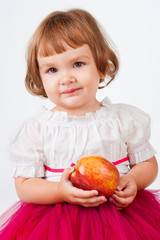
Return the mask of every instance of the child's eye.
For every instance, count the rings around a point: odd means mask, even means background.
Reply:
[[[57,72],[57,69],[55,68],[50,68],[49,70],[48,68],[48,73],[52,74],[53,73]]]
[[[81,67],[85,64],[82,62],[76,62],[74,63],[74,67],[78,68],[76,67]]]

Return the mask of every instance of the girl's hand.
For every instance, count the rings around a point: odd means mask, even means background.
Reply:
[[[120,181],[118,186],[116,190],[112,196],[111,196],[109,200],[114,204],[117,210],[122,210],[122,209],[127,207],[133,201],[136,196],[137,192],[137,186],[135,181],[133,177],[129,176],[126,174],[120,178]]]
[[[85,207],[94,207],[98,206],[103,203],[107,201],[105,197],[103,196],[98,196],[98,191],[96,190],[89,190],[91,191],[84,190],[74,187],[72,183],[69,178],[70,173],[74,170],[70,168],[66,169],[65,169],[61,177],[61,179],[57,187],[60,195],[60,200],[61,198],[62,202],[68,202],[68,203],[81,205]]]

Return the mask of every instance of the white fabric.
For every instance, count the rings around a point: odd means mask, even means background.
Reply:
[[[53,169],[64,169],[70,166],[71,163],[75,163],[81,158],[87,155],[100,155],[112,162],[122,159],[128,156],[129,160],[116,166],[118,169],[121,175],[128,172],[130,164],[136,164],[146,160],[154,156],[156,153],[149,142],[150,134],[150,119],[148,115],[135,107],[123,104],[112,104],[108,98],[105,98],[102,102],[102,107],[94,113],[88,113],[84,116],[68,116],[66,112],[52,112],[44,107],[37,115],[32,117],[23,124],[10,141],[9,148],[10,158],[13,170],[13,176],[16,177],[20,176],[28,178],[35,177],[42,177],[52,181],[59,181],[60,179],[61,173],[53,173],[45,170],[44,166],[47,166]]]

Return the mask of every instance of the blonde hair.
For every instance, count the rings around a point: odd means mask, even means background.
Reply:
[[[90,48],[98,70],[101,76],[104,76],[100,79],[100,83],[104,82],[106,75],[109,79],[108,83],[105,86],[109,84],[114,78],[119,68],[119,64],[118,59],[116,55],[109,45],[108,41],[103,35],[102,31],[94,17],[91,14],[84,10],[78,9],[73,9],[68,11],[57,11],[50,14],[42,21],[33,35],[31,39],[30,43],[28,47],[27,58],[27,71],[25,81],[25,85],[28,91],[33,94],[45,97],[47,97],[40,75],[39,70],[38,59],[37,61],[38,54],[43,57],[50,56],[56,53],[61,53],[67,50],[64,43],[73,48],[81,47],[84,44],[88,44]]]

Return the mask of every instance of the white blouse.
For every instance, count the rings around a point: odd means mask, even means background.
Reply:
[[[150,134],[150,119],[147,114],[135,107],[123,104],[112,104],[108,98],[105,98],[102,102],[102,107],[98,110],[92,113],[88,113],[84,116],[68,116],[66,112],[60,112],[58,111],[52,112],[44,107],[38,114],[30,118],[23,124],[12,138],[9,145],[9,154],[13,171],[13,177],[21,176],[26,178],[39,177],[43,177],[48,180],[53,181],[59,181],[64,169],[74,165],[81,158],[88,155],[98,155],[102,156],[115,164],[121,175],[128,173],[130,165],[144,161],[154,156],[156,152],[150,144],[149,142]]]

